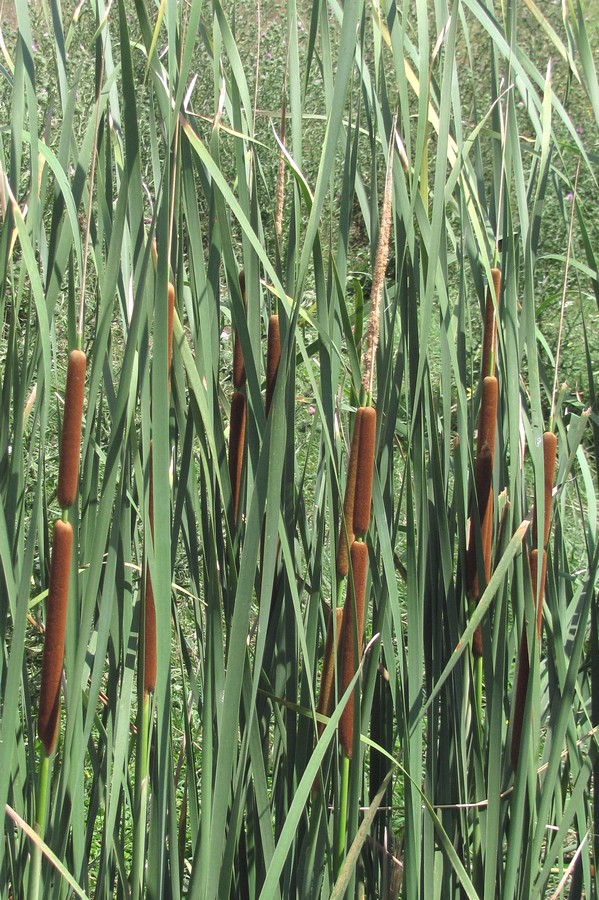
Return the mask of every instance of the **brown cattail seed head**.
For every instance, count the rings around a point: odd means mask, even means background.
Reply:
[[[40,700],[38,720],[38,733],[47,755],[51,754],[54,748],[58,732],[60,713],[60,689],[64,655],[67,609],[73,537],[72,525],[59,519],[55,521],[54,528],[49,588],[46,609],[46,624],[41,679]]]
[[[230,418],[229,453],[229,470],[232,495],[234,520],[237,521],[242,475],[245,440],[246,418],[246,399],[243,393],[235,392],[232,397]]]
[[[320,687],[320,694],[317,712],[325,716],[330,714],[333,692],[336,654],[340,635],[343,616],[343,607],[337,607],[330,613],[328,622]],[[317,730],[319,738],[325,728],[324,723],[318,721]],[[335,619],[336,626],[333,630],[333,619]]]
[[[77,495],[82,420],[85,384],[86,364],[86,355],[80,350],[74,349],[69,356],[66,385],[63,426],[60,453],[57,495],[59,504],[63,509],[71,506],[74,502]]]
[[[356,537],[363,537],[369,528],[376,438],[376,410],[371,407],[364,407],[360,431],[358,459],[355,487],[355,494],[353,514],[353,531]]]
[[[494,457],[497,420],[498,398],[498,382],[496,376],[486,376],[483,381],[483,386],[479,420],[477,446],[477,455],[483,446],[486,442]]]
[[[357,669],[357,662],[361,649],[364,622],[368,551],[365,543],[354,541],[350,550],[352,569],[343,614],[340,642],[341,693],[345,692]],[[339,726],[339,740],[346,755],[351,758],[353,746],[354,718],[354,694],[352,693],[342,713]]]
[[[266,379],[266,398],[265,403],[266,415],[268,415],[274,391],[281,355],[281,346],[279,320],[279,316],[274,314],[269,317],[267,344]]]
[[[499,303],[501,284],[501,271],[497,268],[491,269],[493,293],[490,284],[487,289],[483,341],[481,373],[483,378],[489,375],[495,375],[496,336],[497,332],[496,317],[496,309]]]
[[[362,418],[367,407],[358,407],[356,414],[348,463],[343,511],[343,518],[340,524],[336,563],[337,576],[341,578],[347,576],[349,571],[349,549],[354,539],[353,528],[353,517],[355,496],[356,476],[358,464],[360,434]]]

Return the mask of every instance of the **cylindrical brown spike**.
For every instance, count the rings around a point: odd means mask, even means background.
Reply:
[[[496,376],[486,376],[483,381],[483,386],[480,411],[477,444],[477,455],[485,442],[489,447],[494,457],[497,420],[498,398],[498,382]]]
[[[173,332],[174,319],[175,297],[175,292],[174,285],[169,281],[168,288],[167,301],[168,305],[167,318],[167,369],[169,377],[169,385],[170,383],[170,375],[172,363],[172,354]]]
[[[236,523],[238,517],[239,501],[242,477],[245,442],[246,416],[246,397],[241,393],[235,392],[232,397],[230,418],[229,453],[229,471],[231,483],[233,506],[233,515]]]
[[[336,565],[337,576],[341,578],[346,577],[349,571],[349,549],[354,539],[353,528],[353,516],[355,496],[356,476],[358,464],[360,433],[362,420],[366,407],[358,407],[356,414],[348,462],[343,512],[343,516],[340,526],[337,548]]]
[[[333,692],[336,656],[339,643],[343,614],[343,607],[338,607],[330,612],[327,630],[320,687],[320,694],[317,712],[322,715],[326,716],[330,714]],[[318,737],[320,737],[325,726],[323,722],[317,722],[317,729]],[[336,622],[335,634],[334,635],[333,622],[334,617]]]
[[[38,734],[48,756],[52,753],[57,738],[60,715],[60,689],[63,664],[70,573],[73,538],[73,532],[70,523],[57,519],[54,524],[53,542],[49,586],[46,610],[46,621],[38,720]]]
[[[279,320],[279,316],[274,314],[269,317],[267,344],[266,381],[266,394],[265,403],[266,415],[268,415],[274,391],[281,355],[281,346]]]
[[[546,546],[549,539],[550,532],[553,490],[557,455],[557,436],[551,432],[545,432],[543,436],[544,476],[544,537],[543,546]]]
[[[354,507],[353,512],[353,531],[356,537],[363,537],[369,528],[376,438],[376,410],[371,407],[364,407],[360,432],[358,459],[356,475]]]
[[[240,390],[244,385],[246,381],[246,373],[241,345],[238,335],[236,333],[234,343],[233,366],[233,385],[236,390]],[[244,308],[246,308],[245,275],[242,269],[239,274],[239,282]]]
[[[501,284],[501,271],[497,268],[491,269],[493,289],[492,293],[490,284],[487,289],[483,341],[481,372],[483,378],[489,375],[495,375],[496,336],[497,332],[496,317],[496,308],[499,304]],[[493,293],[495,298],[495,303],[493,297]]]
[[[341,627],[340,645],[341,693],[345,692],[356,671],[358,657],[361,651],[364,622],[366,586],[368,559],[368,551],[365,543],[354,541],[350,551],[352,571],[348,586]],[[353,747],[354,717],[354,696],[353,691],[341,715],[339,726],[339,741],[346,755],[351,758]]]
[[[69,356],[66,385],[63,426],[61,441],[57,495],[58,502],[63,509],[71,506],[74,502],[77,495],[82,418],[84,398],[86,367],[86,356],[81,350],[73,349]]]

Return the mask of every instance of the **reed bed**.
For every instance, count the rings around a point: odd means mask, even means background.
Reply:
[[[1,897],[383,898],[597,896],[599,667],[597,498],[598,227],[593,217],[599,125],[594,27],[582,4],[417,3],[406,17],[396,4],[272,3],[136,3],[91,1],[70,11],[62,4],[16,4],[16,28],[2,32],[1,101],[8,124],[0,141],[0,405],[0,626],[0,796],[5,816],[0,862]]]

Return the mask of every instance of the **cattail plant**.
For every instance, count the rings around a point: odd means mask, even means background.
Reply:
[[[78,349],[73,349],[69,356],[65,395],[64,415],[60,451],[57,496],[59,505],[64,509],[69,508],[74,502],[77,495],[81,433],[86,371],[86,357],[84,352]]]
[[[353,532],[356,537],[363,538],[369,528],[374,466],[376,435],[376,410],[372,407],[363,407],[360,431],[358,458],[355,480],[355,490],[353,512]]]
[[[156,612],[150,571],[146,561],[145,587],[144,592],[144,648],[143,663],[144,667],[143,682],[144,697],[153,692],[155,688],[157,669],[156,624]],[[154,540],[153,480],[152,463],[152,445],[150,441],[149,463],[149,521],[152,540]]]
[[[60,717],[60,688],[63,664],[67,610],[73,539],[73,530],[70,523],[57,518],[54,525],[49,587],[46,608],[46,620],[38,718],[38,733],[46,753],[49,757],[54,749],[58,732]]]
[[[496,436],[498,401],[498,381],[495,374],[496,338],[497,329],[495,308],[499,301],[501,282],[501,272],[496,267],[492,271],[492,286],[488,286],[486,298],[481,369],[482,393],[478,424],[477,447],[474,474],[475,487],[472,510],[476,504],[480,532],[475,528],[474,515],[470,515],[470,530],[466,561],[466,592],[471,601],[476,604],[480,598],[481,592],[478,575],[477,552],[482,558],[486,582],[488,583],[491,573],[492,538],[493,530],[493,498],[492,481]],[[473,637],[472,651],[475,658],[482,657],[482,629],[479,623]]]

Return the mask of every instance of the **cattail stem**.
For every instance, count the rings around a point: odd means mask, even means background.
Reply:
[[[63,425],[61,442],[57,493],[58,503],[63,509],[71,506],[74,502],[77,494],[82,420],[85,384],[86,364],[86,357],[82,350],[74,349],[69,356],[66,385]]]
[[[43,841],[45,830],[49,791],[50,758],[43,747],[40,763],[37,791],[36,815],[34,830]],[[31,865],[28,885],[27,900],[40,900],[40,885],[42,854],[41,846],[36,843],[32,846],[31,857]]]
[[[266,415],[268,416],[274,392],[281,355],[281,345],[279,319],[278,314],[274,314],[269,317],[267,344],[266,379],[266,392],[265,405]]]
[[[54,749],[58,732],[60,717],[60,692],[64,655],[67,609],[73,540],[73,532],[71,524],[58,518],[54,524],[53,542],[47,608],[38,720],[38,733],[47,755],[51,755]]]
[[[358,465],[360,434],[362,420],[367,407],[359,407],[356,412],[347,468],[345,492],[342,520],[340,526],[337,548],[336,563],[337,576],[341,578],[346,577],[349,571],[349,549],[354,539],[353,528],[353,520],[355,496],[356,476]]]
[[[230,476],[234,521],[237,522],[242,478],[245,441],[246,417],[246,399],[243,393],[235,392],[232,399],[230,415],[229,454],[229,472]]]
[[[349,580],[346,601],[344,606],[339,643],[341,681],[340,692],[344,693],[355,674],[361,649],[364,621],[367,570],[368,566],[368,550],[365,543],[354,541],[350,551],[352,575]],[[350,696],[342,713],[339,726],[339,738],[341,746],[346,756],[351,758],[353,751],[354,723],[354,691]]]
[[[355,486],[355,494],[353,514],[353,532],[356,537],[364,537],[369,528],[375,452],[376,438],[376,410],[372,407],[363,407],[362,420],[360,430],[358,459]]]

